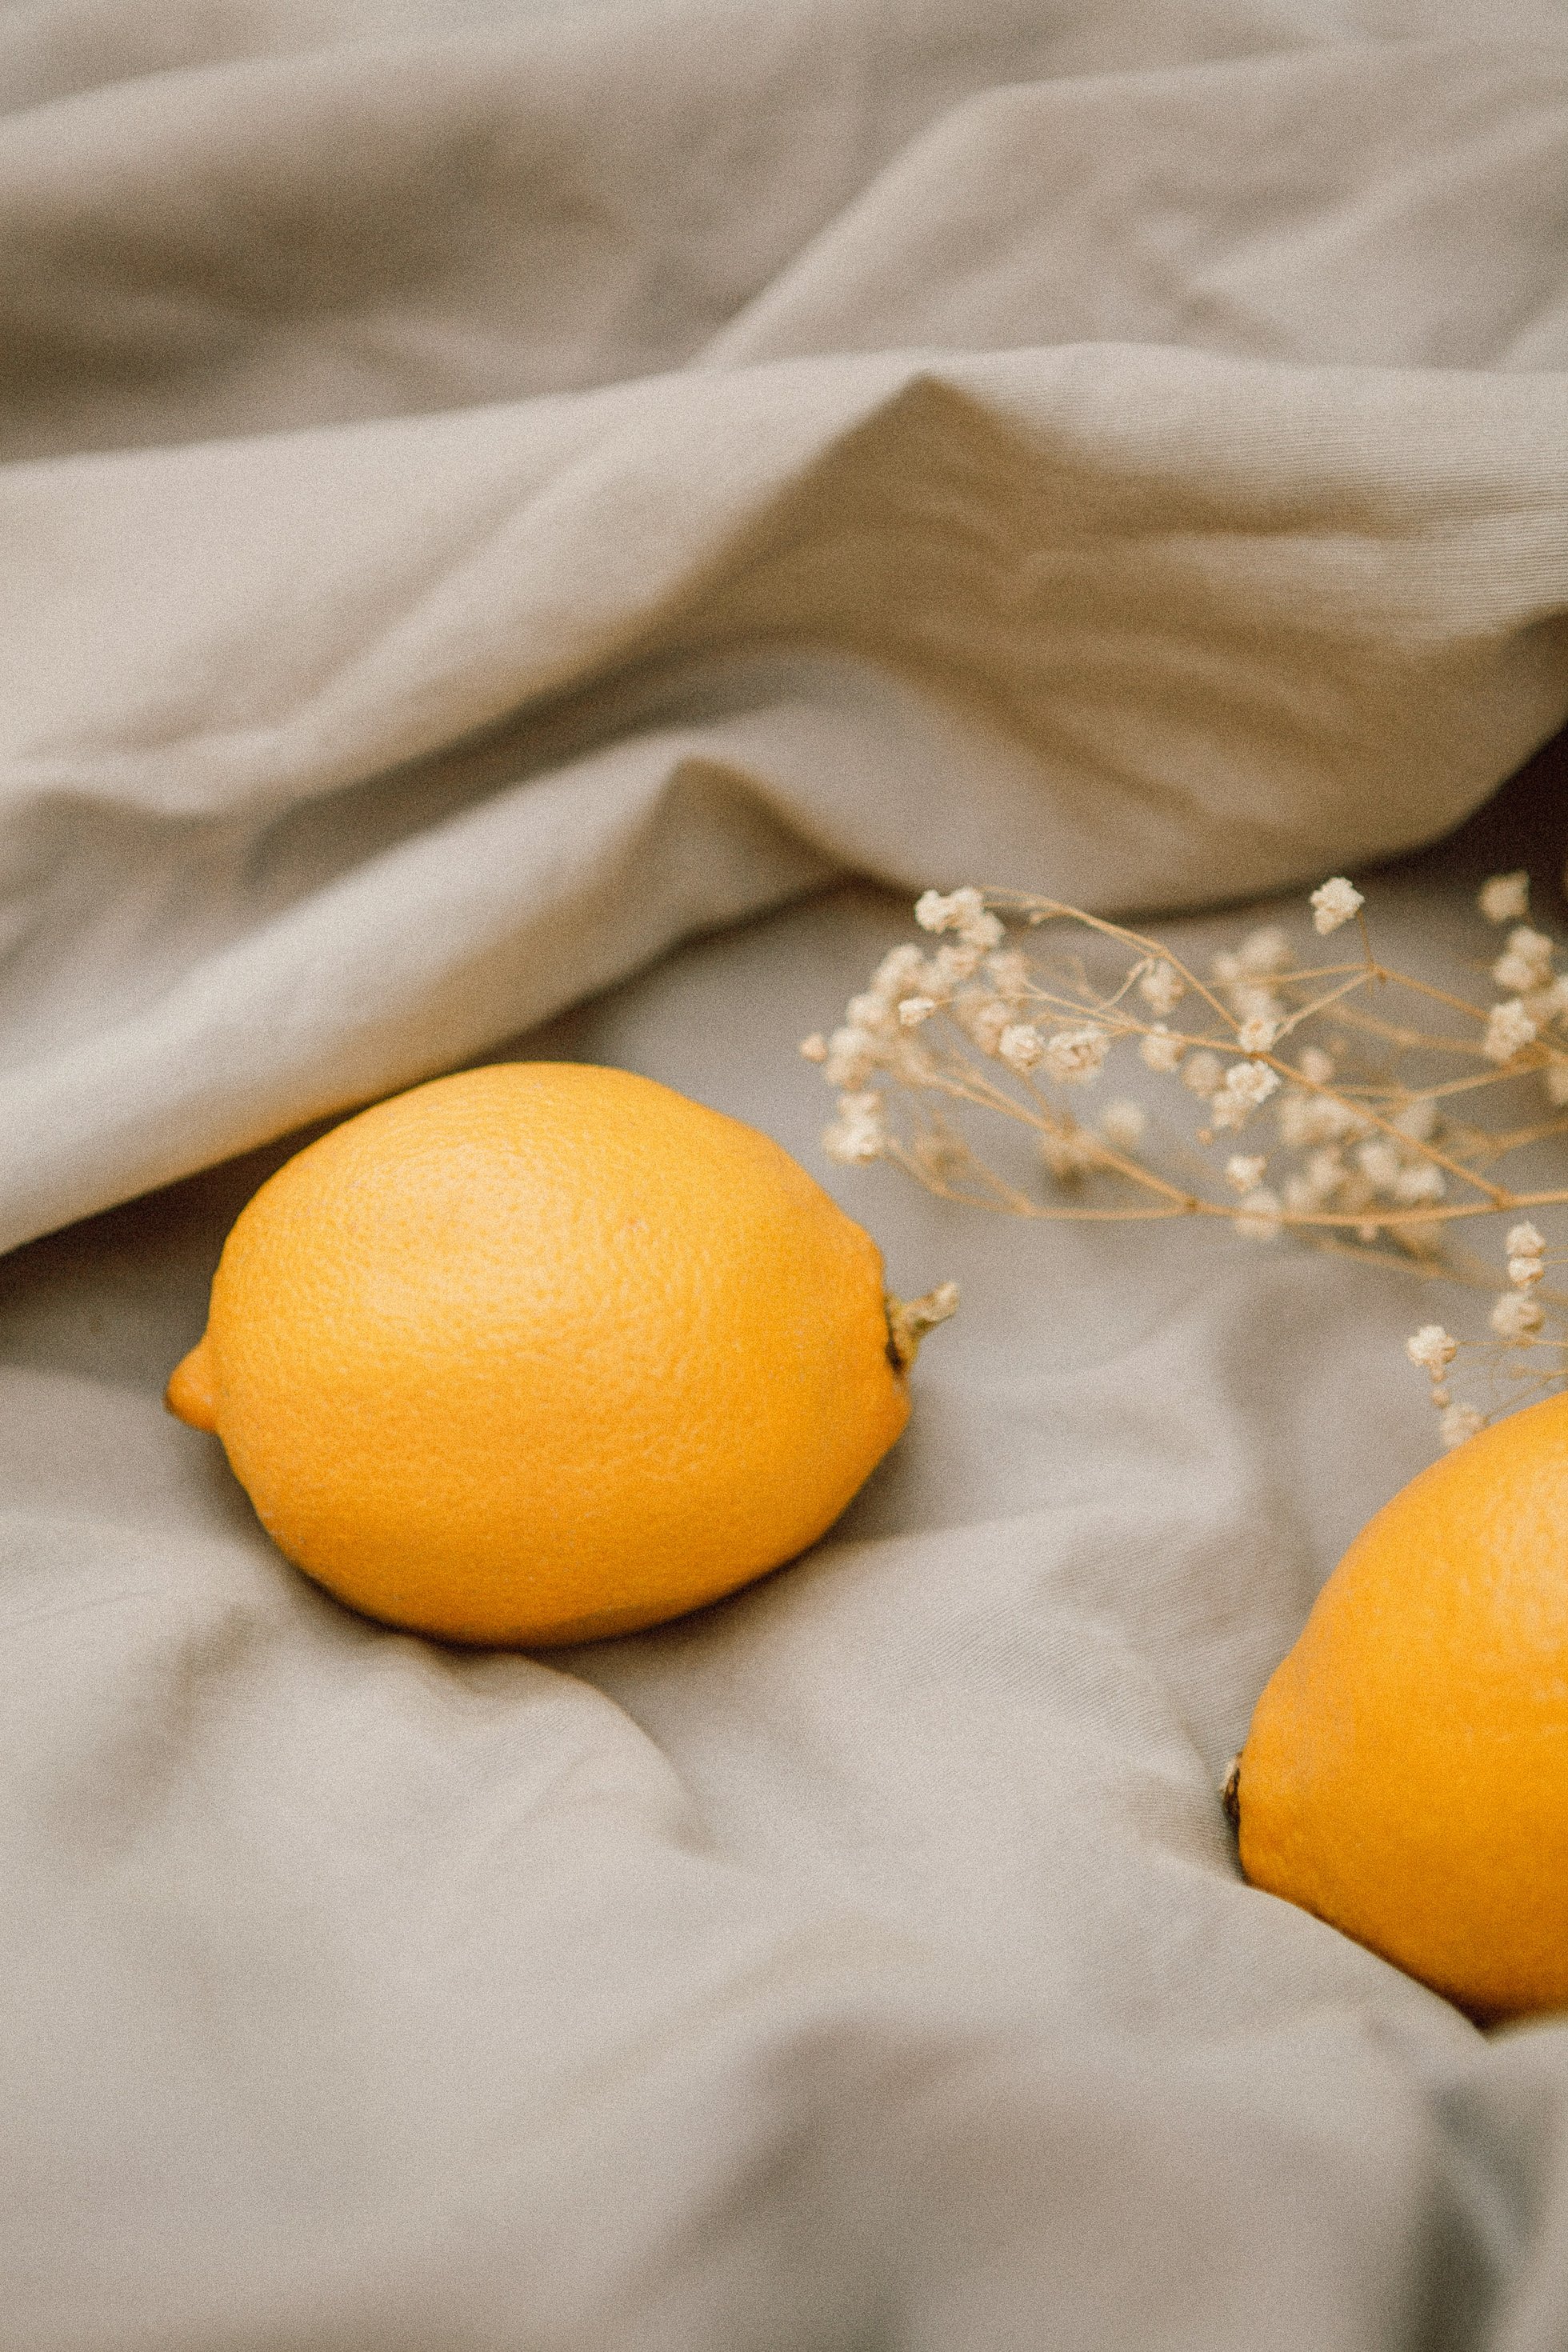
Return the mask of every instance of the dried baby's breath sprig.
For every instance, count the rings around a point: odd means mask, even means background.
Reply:
[[[1568,975],[1557,972],[1558,942],[1528,922],[1528,877],[1490,877],[1478,897],[1485,920],[1510,928],[1500,951],[1481,961],[1496,993],[1485,1002],[1395,970],[1374,954],[1362,890],[1339,875],[1310,893],[1310,935],[1299,943],[1278,923],[1254,929],[1201,973],[1161,940],[1042,896],[972,887],[922,892],[914,911],[924,939],[892,949],[832,1032],[801,1046],[838,1097],[824,1148],[845,1165],[889,1160],[940,1197],[1035,1219],[1217,1218],[1254,1243],[1296,1233],[1335,1249],[1478,1281],[1454,1239],[1473,1220],[1568,1202],[1568,1183],[1504,1181],[1502,1164],[1568,1136]],[[1568,1378],[1568,1339],[1558,1339],[1543,1280],[1545,1244],[1533,1225],[1517,1222],[1508,1236],[1508,1271],[1481,1347],[1549,1384]],[[1452,1398],[1447,1375],[1461,1344],[1432,1323],[1411,1341],[1412,1360],[1427,1370],[1448,1444],[1487,1417]],[[1094,1118],[1091,1099],[1110,1069],[1132,1085]],[[1316,944],[1354,922],[1359,950],[1341,961]],[[1025,1156],[975,1140],[984,1125],[1034,1145]]]
[[[1546,1302],[1538,1295],[1550,1265],[1544,1238],[1533,1223],[1514,1224],[1506,1236],[1508,1286],[1498,1294],[1488,1318],[1492,1340],[1460,1342],[1435,1326],[1426,1327],[1406,1344],[1411,1360],[1429,1371],[1444,1444],[1451,1448],[1474,1434],[1507,1406],[1525,1401],[1531,1391],[1551,1391],[1568,1381],[1568,1301],[1552,1295]],[[1447,1383],[1447,1368],[1462,1354],[1489,1379],[1494,1400],[1492,1412],[1453,1400]]]

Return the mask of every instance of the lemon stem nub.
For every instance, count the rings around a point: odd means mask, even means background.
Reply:
[[[924,1335],[955,1313],[960,1296],[958,1284],[948,1280],[910,1303],[886,1293],[884,1302],[889,1331],[889,1352],[896,1367],[902,1373],[913,1365]]]
[[[1239,1790],[1242,1756],[1238,1753],[1229,1760],[1220,1789],[1221,1804],[1226,1817],[1233,1830],[1239,1829],[1240,1816]]]
[[[171,1412],[192,1427],[208,1431],[216,1429],[216,1402],[208,1339],[205,1335],[177,1366],[165,1389],[164,1402]]]

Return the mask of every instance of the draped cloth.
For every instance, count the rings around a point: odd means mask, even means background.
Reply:
[[[1189,1229],[1017,1228],[822,1160],[820,1088],[795,1055],[907,924],[898,895],[973,879],[1167,920],[1194,955],[1335,871],[1364,876],[1388,954],[1476,956],[1473,889],[1490,865],[1531,866],[1548,920],[1564,847],[1560,755],[1492,799],[1568,718],[1568,19],[1546,0],[647,0],[626,8],[504,0],[9,0],[0,10],[0,2343],[19,2352],[769,2352],[1560,2346],[1568,2333],[1568,2038],[1550,2021],[1496,2037],[1310,1917],[1240,1885],[1214,1780],[1344,1540],[1432,1450],[1400,1337],[1433,1308],[1414,1280]],[[956,1276],[965,1303],[921,1359],[910,1432],[808,1559],[681,1626],[549,1658],[455,1654],[365,1624],[311,1590],[270,1549],[213,1444],[161,1413],[229,1220],[301,1128],[439,1070],[497,1054],[563,1055],[637,1067],[774,1132],[878,1234],[900,1288]]]

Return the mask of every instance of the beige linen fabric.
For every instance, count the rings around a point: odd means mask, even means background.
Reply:
[[[983,869],[1110,907],[1252,890],[1430,838],[1479,800],[1568,709],[1562,252],[1568,30],[1386,40],[1244,11],[1179,12],[1142,45],[1113,10],[1056,26],[1039,6],[869,8],[528,16],[453,33],[321,17],[310,47],[262,10],[187,18],[188,63],[161,72],[178,20],[138,10],[14,17],[22,105],[0,120],[0,520],[8,983],[0,1081],[7,1244],[445,1064],[631,968],[684,932],[771,904],[846,866],[906,885]]]
[[[159,1411],[229,1218],[300,1123],[488,1051],[565,1053],[638,1066],[778,1133],[820,1174],[815,1081],[792,1055],[897,930],[889,887],[984,878],[1183,916],[1198,945],[1235,926],[1199,910],[1418,850],[1475,811],[1568,714],[1568,284],[1563,272],[1568,23],[1556,6],[1391,5],[788,0],[781,6],[45,5],[0,8],[0,1521],[5,1997],[0,2000],[0,2343],[33,2352],[445,2352],[446,2346],[813,2352],[1000,2347],[1552,2347],[1566,2332],[1563,2032],[1549,2023],[1495,2042],[1326,1928],[1239,1885],[1212,1783],[1341,1543],[1430,1447],[1398,1343],[1426,1296],[1225,1235],[1040,1234],[952,1217],[880,1175],[838,1181],[906,1286],[956,1274],[966,1306],[921,1361],[911,1433],[812,1559],[685,1627],[552,1660],[459,1657],[364,1626],[312,1592],[273,1554],[211,1446]],[[1384,887],[1390,947],[1451,938],[1488,863],[1561,865],[1560,760]]]

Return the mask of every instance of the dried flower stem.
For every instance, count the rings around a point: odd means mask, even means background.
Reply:
[[[1203,975],[1158,939],[1048,898],[1011,890],[924,892],[916,919],[942,945],[905,944],[886,956],[834,1034],[802,1046],[838,1094],[838,1114],[824,1141],[846,1163],[888,1159],[942,1199],[1039,1221],[1150,1222],[1194,1215],[1225,1220],[1249,1240],[1299,1232],[1327,1246],[1474,1280],[1447,1240],[1449,1228],[1476,1218],[1568,1203],[1568,1185],[1512,1186],[1489,1172],[1510,1154],[1568,1134],[1568,1117],[1530,1117],[1515,1100],[1508,1125],[1487,1126],[1458,1116],[1459,1098],[1543,1084],[1554,1111],[1568,1108],[1568,976],[1555,973],[1556,944],[1524,922],[1526,877],[1492,877],[1480,895],[1487,919],[1517,923],[1490,971],[1502,998],[1485,1003],[1398,971],[1375,957],[1362,892],[1337,876],[1311,894],[1313,929],[1321,938],[1354,919],[1363,953],[1350,962],[1299,959],[1278,926],[1253,931]],[[1539,1254],[1514,1250],[1491,1327],[1521,1377],[1557,1383],[1568,1367],[1568,1342],[1545,1338]],[[1111,1053],[1131,1051],[1184,1107],[1194,1131],[1145,1139],[1149,1114],[1137,1101],[1112,1102],[1096,1129],[1071,1108],[1080,1089],[1099,1084]],[[1037,1191],[993,1165],[949,1113],[953,1107],[1032,1133],[1044,1171]],[[1393,990],[1459,1018],[1463,1034],[1423,1027],[1363,1002]],[[1447,1431],[1476,1422],[1433,1373]],[[1274,1128],[1267,1148],[1238,1151],[1233,1142],[1256,1121]],[[1517,1361],[1520,1349],[1555,1349],[1552,1371]],[[1009,938],[1009,924],[1032,936],[1029,951]],[[1177,1029],[1169,1018],[1184,1003],[1190,1017]],[[1110,1197],[1085,1199],[1090,1182]]]
[[[907,1371],[914,1363],[923,1337],[955,1313],[960,1301],[959,1286],[947,1280],[912,1301],[903,1301],[891,1293],[885,1294],[884,1306],[889,1329],[889,1350],[898,1370]]]

